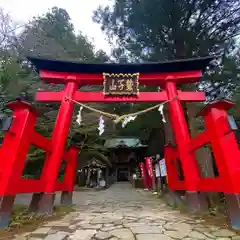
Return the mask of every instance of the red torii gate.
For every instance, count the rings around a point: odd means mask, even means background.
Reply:
[[[136,64],[90,64],[32,58],[28,58],[39,72],[41,79],[48,83],[65,84],[65,90],[58,92],[37,92],[36,100],[42,102],[61,102],[60,107],[51,139],[44,138],[33,130],[37,115],[36,111],[28,104],[20,101],[10,103],[9,107],[13,110],[14,120],[10,128],[7,132],[0,153],[1,159],[9,159],[2,162],[0,184],[0,195],[2,199],[0,207],[0,226],[7,226],[13,202],[16,194],[20,193],[35,192],[30,208],[41,213],[51,213],[54,200],[54,191],[63,191],[62,202],[71,203],[78,148],[72,146],[65,154],[64,149],[71,122],[73,111],[73,100],[83,103],[88,102],[161,102],[168,101],[168,109],[176,140],[176,147],[166,146],[165,153],[170,188],[173,192],[175,200],[179,200],[176,190],[186,190],[190,208],[198,208],[205,203],[197,191],[223,191],[231,203],[232,210],[230,216],[234,227],[239,228],[240,211],[237,202],[240,189],[238,184],[240,164],[236,161],[237,157],[227,152],[230,144],[234,144],[235,154],[239,155],[239,151],[236,147],[236,141],[231,130],[228,125],[226,111],[232,104],[223,102],[208,107],[203,113],[207,127],[212,129],[194,139],[190,137],[182,106],[180,101],[197,102],[205,101],[205,94],[201,92],[183,92],[177,89],[177,84],[188,84],[198,82],[207,66],[213,57],[193,59],[160,63]],[[83,85],[103,85],[103,72],[109,73],[126,74],[139,73],[140,84],[159,86],[164,90],[160,92],[141,92],[135,96],[106,96],[101,92],[82,92],[77,89]],[[228,174],[223,174],[222,180],[200,178],[198,166],[193,151],[207,143],[209,139],[213,146],[214,155],[218,156],[217,167],[223,169],[218,165],[223,163]],[[46,151],[46,159],[40,180],[26,180],[21,179],[28,148],[30,143]],[[63,157],[68,160],[68,164],[63,183],[57,182],[58,172]],[[184,174],[184,181],[178,180],[176,170],[173,164],[176,158],[180,159]],[[231,184],[227,188],[226,184]],[[231,133],[231,137],[227,137]]]
[[[189,169],[187,179],[187,189],[190,191],[196,191],[196,183],[198,180],[198,169],[197,164],[192,155],[189,154],[186,147],[190,138],[187,125],[181,103],[181,101],[196,102],[201,102],[205,100],[205,94],[202,92],[183,92],[177,89],[177,84],[186,84],[198,82],[201,77],[203,72],[208,64],[213,58],[209,57],[193,60],[187,60],[158,63],[121,65],[117,64],[83,64],[69,62],[45,60],[34,58],[29,58],[39,71],[41,79],[49,83],[65,84],[65,90],[60,92],[37,92],[36,101],[47,102],[57,102],[61,101],[61,105],[55,126],[56,132],[56,138],[53,134],[54,143],[59,147],[56,147],[56,157],[53,152],[51,157],[60,161],[60,157],[70,124],[71,115],[73,110],[73,103],[69,99],[81,102],[162,102],[170,100],[169,105],[169,110],[172,121],[171,122],[174,130],[183,168]],[[141,84],[153,86],[161,86],[164,90],[160,92],[140,92],[138,96],[130,96],[126,97],[118,96],[106,96],[101,92],[83,92],[77,91],[78,87],[84,85],[103,85],[103,72],[128,74],[131,73],[140,73],[139,78]],[[197,194],[195,193],[189,193],[190,196]]]

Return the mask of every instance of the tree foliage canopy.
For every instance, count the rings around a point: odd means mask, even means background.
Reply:
[[[27,24],[23,26],[19,34],[14,35],[15,28],[11,21],[10,17],[5,14],[3,10],[0,11],[0,16],[4,16],[4,20],[5,27],[0,29],[0,52],[5,54],[0,54],[0,86],[3,106],[7,101],[12,100],[21,95],[27,100],[34,102],[34,96],[37,91],[43,89],[51,91],[59,91],[63,86],[56,86],[46,85],[40,81],[38,74],[36,74],[26,60],[26,56],[30,55],[56,59],[85,61],[94,62],[104,62],[108,60],[107,54],[103,50],[96,51],[94,44],[85,36],[80,32],[76,34],[68,12],[65,9],[54,7],[50,10],[41,16],[34,18]],[[89,112],[85,112],[83,117],[87,119],[86,124],[82,129],[73,121],[69,136],[71,139],[77,133],[81,133],[89,135],[84,143],[86,147],[82,150],[82,157],[90,156],[97,152],[102,159],[105,159],[103,149],[97,145],[96,140],[98,140],[97,133],[97,120],[98,116],[91,113],[89,118]],[[34,103],[42,113],[38,119],[36,129],[39,133],[47,137],[51,135],[59,107],[59,104],[48,104]],[[39,168],[39,164],[43,164],[44,153],[35,148],[31,148],[28,157],[30,165],[26,168],[34,172]],[[77,105],[73,119],[75,121],[77,110]],[[84,87],[86,91],[91,91],[90,87]]]
[[[154,0],[150,1],[146,0],[116,0],[112,9],[108,6],[104,8],[100,7],[95,11],[93,20],[101,25],[102,30],[107,34],[110,40],[117,40],[117,48],[123,51],[118,51],[118,53],[124,53],[128,52],[139,60],[158,60],[174,59],[198,56],[205,56],[211,54],[222,53],[227,44],[231,43],[232,37],[239,35],[240,19],[240,1],[232,0]]]
[[[240,33],[240,0],[230,0],[129,0],[116,0],[112,7],[108,6],[104,7],[100,6],[94,13],[93,20],[100,25],[102,30],[107,36],[113,48],[113,55],[118,62],[159,61],[214,55],[221,55],[220,59],[214,63],[205,75],[202,82],[199,86],[207,92],[209,101],[220,98],[231,97],[239,84],[240,71],[239,66],[239,42],[236,40]],[[150,130],[151,124],[146,125],[142,117],[138,122],[137,126],[133,124],[129,127],[129,131],[140,132],[142,128]],[[159,115],[156,111],[152,113],[151,119],[159,119]],[[192,90],[197,86],[186,86]],[[134,105],[135,110],[140,106]]]

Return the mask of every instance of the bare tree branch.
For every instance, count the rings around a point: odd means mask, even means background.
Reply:
[[[16,32],[18,30],[24,27],[25,25],[26,24],[21,25],[14,22],[13,21],[8,13],[5,13],[3,9],[1,7],[0,9],[0,47],[1,49],[5,49],[7,47],[12,43],[14,38],[15,38]]]

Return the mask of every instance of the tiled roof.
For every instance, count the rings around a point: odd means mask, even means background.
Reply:
[[[141,141],[137,138],[110,138],[112,139],[107,139],[105,142],[104,147],[109,148],[117,148],[121,147],[134,148],[146,147],[148,145],[142,145]]]
[[[108,63],[94,64],[79,62],[67,61],[48,59],[41,58],[35,57],[28,57],[32,64],[39,70],[44,70],[57,72],[86,73],[101,73],[105,72],[114,73],[135,73],[137,72],[142,73],[179,72],[199,70],[204,71],[210,61],[216,58],[216,56],[210,56],[206,57],[186,59],[181,59],[172,61],[158,62],[151,62],[136,64],[124,64]]]

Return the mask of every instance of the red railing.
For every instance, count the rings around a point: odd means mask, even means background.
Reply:
[[[25,102],[17,101],[8,104],[9,108],[11,108],[13,112],[13,121],[9,130],[7,131],[3,141],[0,153],[1,162],[0,175],[0,196],[11,195],[15,195],[19,193],[46,192],[46,174],[50,174],[48,169],[49,161],[48,157],[51,153],[54,145],[51,140],[42,136],[33,129],[38,115],[38,112],[29,104]],[[33,145],[47,152],[40,180],[22,179],[22,173],[24,169],[24,163],[26,159],[30,145]],[[67,163],[64,176],[64,182],[58,182],[56,178],[55,191],[73,191],[74,180],[76,171],[77,157],[79,149],[70,145],[68,151],[64,151],[63,158]]]
[[[214,178],[201,178],[200,174],[194,178],[199,179],[195,191],[211,192],[240,193],[240,188],[239,184],[240,176],[240,152],[235,135],[228,122],[228,115],[227,111],[234,105],[232,102],[222,100],[208,105],[198,114],[204,118],[205,126],[205,131],[194,138],[190,139],[189,143],[186,147],[188,151],[193,157],[194,161],[196,161],[195,152],[209,143],[212,149],[219,175]],[[178,177],[178,171],[175,163],[179,157],[179,150],[171,145],[167,145],[165,148],[165,153],[166,165],[168,173],[168,182],[171,190],[188,190],[184,180],[180,181]],[[188,174],[191,169],[183,169],[184,175]]]

